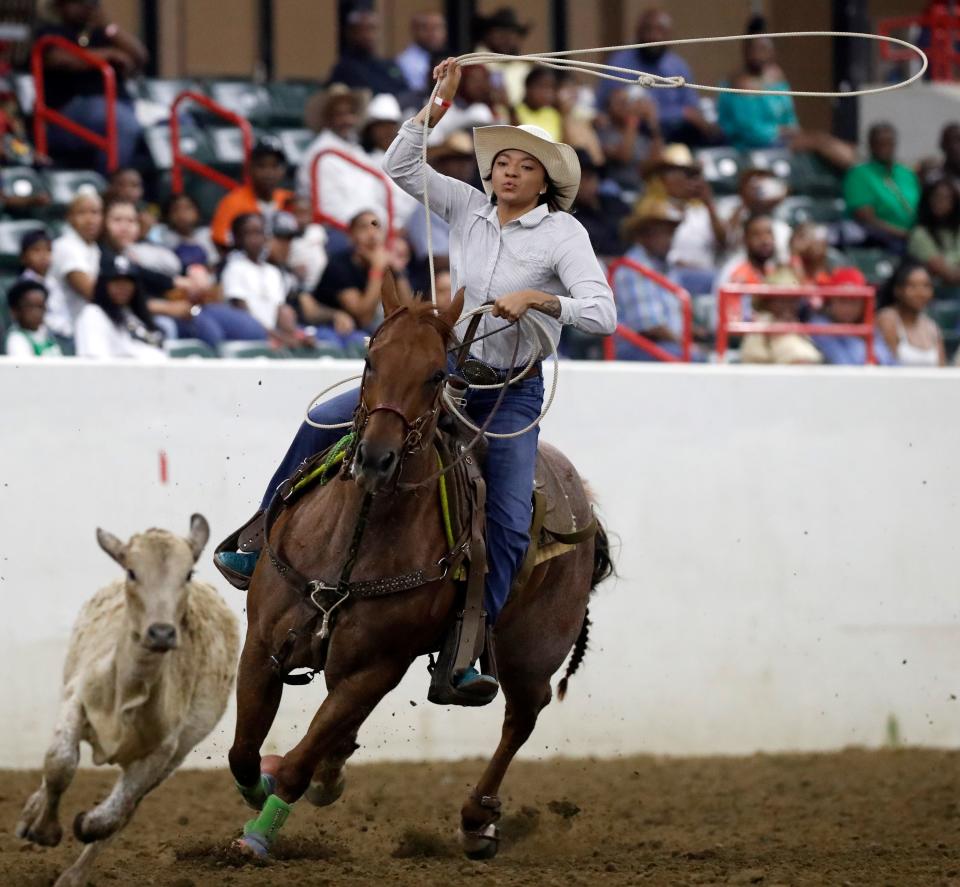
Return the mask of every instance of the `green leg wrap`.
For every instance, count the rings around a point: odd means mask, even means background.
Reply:
[[[258,817],[247,822],[244,828],[244,836],[263,845],[264,849],[268,848],[286,821],[292,808],[275,794],[271,794],[266,800]]]
[[[275,786],[275,778],[267,774],[261,774],[260,778],[254,786],[250,787],[243,786],[238,782],[234,782],[237,788],[247,805],[256,810],[260,811],[269,796],[273,793]]]

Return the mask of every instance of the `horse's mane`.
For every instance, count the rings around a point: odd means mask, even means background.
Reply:
[[[414,319],[422,321],[430,325],[438,332],[445,343],[449,342],[454,334],[454,330],[437,312],[436,308],[430,301],[426,301],[421,298],[416,298],[408,307],[409,313]]]

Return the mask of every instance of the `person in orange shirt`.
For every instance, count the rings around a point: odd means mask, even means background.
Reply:
[[[286,157],[278,140],[271,137],[262,137],[251,151],[250,164],[250,183],[241,186],[228,193],[218,204],[211,226],[212,239],[219,249],[225,251],[231,248],[231,227],[234,219],[242,214],[261,213],[269,229],[274,213],[281,211],[292,196],[292,192],[279,187],[286,172]]]

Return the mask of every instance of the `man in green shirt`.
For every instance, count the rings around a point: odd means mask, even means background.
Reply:
[[[871,240],[902,253],[910,229],[914,223],[920,194],[918,178],[908,167],[895,162],[897,132],[890,123],[876,123],[870,129],[868,135],[870,160],[853,168],[847,173],[844,183],[844,196],[849,214],[866,228]]]

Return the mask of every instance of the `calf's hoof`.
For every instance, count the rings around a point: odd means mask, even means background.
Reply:
[[[345,778],[341,775],[333,786],[329,786],[321,782],[311,782],[303,797],[313,805],[319,807],[329,806],[339,799],[343,793],[345,788]]]
[[[458,832],[458,838],[466,856],[472,860],[487,860],[495,857],[499,848],[499,830],[495,824],[491,823],[476,831],[465,832],[461,827]]]

